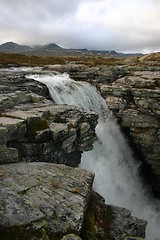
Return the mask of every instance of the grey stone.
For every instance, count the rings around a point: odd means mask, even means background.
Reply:
[[[145,238],[145,231],[147,223],[147,222],[143,220],[137,219],[136,218],[131,216],[131,211],[128,210],[124,208],[121,208],[113,206],[112,207],[114,219],[111,226],[111,234],[114,238],[116,240],[124,239],[129,236],[136,237]]]
[[[160,76],[160,70],[156,71],[137,71],[129,72],[128,76],[118,79],[111,84],[101,84],[100,87],[103,97],[105,98],[109,108],[113,111],[114,114],[118,119],[122,127],[129,135],[129,141],[136,147],[138,152],[143,156],[143,162],[148,165],[152,175],[153,176],[151,181],[153,189],[157,192],[160,192],[159,184],[160,174],[160,169],[159,158],[160,152],[158,135],[160,127],[160,86],[159,82]]]
[[[17,237],[19,237],[19,233],[22,227],[24,236],[31,229],[35,231],[42,228],[46,231],[47,235],[62,235],[73,232],[79,234],[82,227],[83,219],[92,186],[94,175],[86,170],[77,168],[71,168],[63,165],[59,165],[42,163],[20,163],[16,164],[1,165],[0,172],[0,182],[1,180],[0,189],[1,194],[0,197],[1,204],[0,213],[0,229],[1,239],[4,240],[5,233],[12,234],[12,226],[17,227]]]
[[[12,98],[9,96],[1,95],[0,98],[0,106],[1,110],[8,109],[12,107],[13,107],[14,103]]]
[[[148,114],[144,114],[139,112],[139,111],[131,109],[127,109],[129,110],[124,110],[122,113],[122,122],[123,126],[127,127],[142,128],[159,128],[160,124],[160,123],[157,118]]]
[[[0,127],[0,144],[6,144],[7,142],[7,129],[4,127]]]
[[[5,144],[9,147],[17,149],[20,157],[23,161],[34,162],[32,161],[63,163],[72,166],[79,166],[82,151],[86,151],[92,149],[93,145],[96,140],[95,128],[97,123],[98,115],[92,112],[69,106],[56,106],[50,101],[46,100],[40,102],[20,105],[20,109],[3,112],[0,118],[0,143]],[[7,163],[10,161],[5,158]]]
[[[5,146],[6,145],[0,145],[0,164],[10,163],[19,162],[21,160],[18,153],[18,150],[14,148],[10,148]]]
[[[85,240],[87,235],[87,239],[91,239],[95,240],[99,239],[103,240],[104,239],[109,239],[122,240],[129,236],[138,237],[144,237],[145,233],[146,223],[146,221],[138,219],[132,216],[131,215],[131,211],[128,210],[124,208],[121,208],[106,204],[104,198],[97,193],[93,191],[91,193],[90,200],[88,204],[88,208],[85,215],[82,229],[80,237]]]
[[[62,240],[82,240],[80,237],[74,234],[68,234],[61,239]]]
[[[24,136],[26,132],[26,125],[25,121],[22,121],[24,120],[8,117],[0,117],[0,125],[1,127],[5,127],[7,130],[6,137],[8,142],[9,141],[18,140],[24,138]]]

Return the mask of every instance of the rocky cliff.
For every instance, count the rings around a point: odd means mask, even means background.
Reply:
[[[81,235],[82,239],[118,239],[123,239],[128,236],[135,236],[144,237],[146,222],[132,217],[130,211],[112,206],[105,205],[103,198],[95,193],[91,193],[94,175],[86,170],[78,168],[73,168],[63,165],[47,163],[37,163],[18,163],[1,165],[0,172],[1,191],[0,200],[1,204],[0,213],[0,235],[2,240],[21,239],[29,240],[34,239],[38,240],[61,239],[65,234],[73,233],[77,235]]]
[[[43,100],[43,102],[23,104],[19,106],[15,106],[12,110],[1,112],[0,125],[1,138],[0,140],[1,146],[0,162],[3,163],[26,161],[30,162],[35,161],[40,161],[62,163],[72,166],[79,166],[82,151],[92,149],[94,143],[96,139],[96,136],[94,130],[97,120],[97,115],[91,112],[87,112],[83,110],[79,110],[73,107],[61,106],[55,106],[48,100]],[[24,94],[21,92],[14,92],[15,99],[20,94]],[[3,95],[2,99],[8,98],[8,95]],[[34,97],[36,99],[35,94]]]
[[[76,166],[80,163],[81,153],[93,148],[93,144],[96,140],[95,129],[97,122],[98,114],[80,109],[76,109],[75,107],[59,106],[54,105],[51,101],[46,99],[42,96],[35,93],[32,91],[37,91],[42,94],[47,92],[44,86],[35,82],[25,80],[18,76],[10,82],[11,74],[9,78],[3,79],[5,85],[12,86],[14,92],[8,88],[4,91],[4,84],[2,87],[0,105],[1,112],[0,121],[0,146],[1,150],[0,157],[0,163],[6,163],[24,161],[30,162],[35,161],[41,161],[59,163],[63,163],[70,166]],[[23,90],[18,90],[20,88]]]
[[[134,71],[131,75],[121,78],[120,78],[110,85],[106,84],[101,84],[100,87],[103,97],[105,98],[109,108],[113,111],[124,131],[128,133],[130,138],[130,143],[136,147],[137,153],[141,159],[144,163],[150,176],[150,181],[155,192],[160,193],[160,71]]]
[[[101,240],[108,239],[127,239],[145,236],[146,222],[132,217],[128,210],[106,205],[103,198],[92,191],[92,187],[94,175],[86,170],[69,166],[78,166],[80,161],[82,152],[92,149],[94,141],[96,141],[95,128],[98,116],[93,112],[87,111],[70,106],[57,106],[47,99],[48,95],[48,91],[45,86],[32,80],[28,80],[24,77],[24,73],[11,73],[7,72],[0,73],[0,168],[0,235],[2,240],[13,240],[20,239],[28,240],[73,239],[97,239]]]
[[[106,100],[108,107],[114,114],[116,116],[121,127],[124,131],[139,160],[143,162],[145,171],[155,193],[158,195],[160,194],[160,75],[159,66],[154,66],[155,62],[150,62],[150,67],[148,62],[144,63],[143,61],[146,57],[142,57],[142,59],[140,58],[140,66],[137,66],[139,62],[136,58],[134,63],[130,60],[122,61],[123,65],[111,67],[107,66],[101,66],[91,67],[84,65],[70,64],[62,66],[54,66],[53,69],[63,72],[68,72],[71,77],[79,81],[88,81],[95,85],[100,91],[102,95]],[[151,61],[152,54],[147,57],[147,61]],[[154,57],[158,55],[154,55]]]

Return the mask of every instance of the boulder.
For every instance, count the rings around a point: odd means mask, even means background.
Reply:
[[[115,240],[125,239],[138,239],[145,238],[145,231],[147,223],[147,222],[141,219],[138,219],[132,216],[131,215],[131,211],[128,210],[128,209],[112,206],[113,213],[114,219],[111,226],[111,230],[110,232],[112,236],[113,236]],[[132,236],[132,238],[131,237],[129,236]]]
[[[0,145],[0,164],[19,162],[20,160],[18,154],[18,150],[14,148],[10,148],[5,146],[6,145]]]
[[[131,215],[131,211],[128,210],[124,208],[116,207],[111,205],[105,204],[105,202],[104,198],[97,193],[93,191],[91,193],[90,199],[87,210],[85,214],[84,221],[81,233],[81,235],[80,235],[82,239],[91,240],[89,239],[96,240],[102,240],[109,239],[122,240],[130,236],[137,238],[135,237],[140,237],[144,238],[145,236],[145,231],[147,223],[146,221],[138,219],[132,216]]]

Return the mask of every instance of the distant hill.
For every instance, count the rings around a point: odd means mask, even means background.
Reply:
[[[45,45],[44,44],[44,48],[47,50],[58,50],[63,49],[61,47],[54,43],[49,44]]]
[[[7,42],[5,43],[0,45],[0,52],[7,53],[18,53],[33,52],[37,51],[37,52],[41,51],[39,52],[48,51],[63,50],[63,48],[62,48],[56,44],[54,43],[49,44],[45,45],[40,45],[32,47],[23,45],[20,45],[16,43],[12,42]]]
[[[147,54],[140,58],[138,59],[141,61],[160,61],[160,52],[156,52],[156,53]]]
[[[139,53],[135,54],[129,54],[119,53],[113,50],[112,51],[106,50],[102,51],[98,50],[78,49],[65,49],[61,47],[54,43],[46,44],[48,45],[39,45],[31,47],[30,46],[20,45],[16,43],[12,42],[7,42],[0,45],[0,52],[7,53],[16,53],[30,55],[52,56],[57,55],[65,56],[66,55],[93,55],[104,56],[123,57],[140,56],[144,55]]]
[[[0,52],[11,53],[18,53],[30,51],[32,50],[32,48],[28,46],[19,45],[19,44],[12,42],[7,42],[1,45],[0,46]]]
[[[139,56],[143,56],[143,54],[141,53],[130,53],[124,54],[126,53],[117,52],[114,50],[109,51],[111,50],[96,50],[80,49],[74,49],[75,51],[82,52],[84,54],[86,53],[91,54],[102,55],[102,56],[104,55],[116,57],[130,57]]]
[[[49,43],[51,44],[43,45],[34,46],[32,50],[35,51],[35,50],[46,51],[62,50],[64,49],[62,48],[56,44],[54,43]]]

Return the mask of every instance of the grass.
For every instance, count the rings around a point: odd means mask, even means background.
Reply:
[[[54,65],[59,64],[63,65],[68,63],[83,64],[90,67],[99,66],[106,66],[111,67],[120,66],[124,65],[124,67],[128,66],[142,70],[144,70],[147,68],[158,68],[159,70],[160,64],[160,53],[155,53],[148,55],[143,59],[142,60],[143,57],[124,58],[118,57],[105,56],[91,55],[93,56],[87,55],[77,55],[73,56],[61,55],[48,56],[42,55],[31,55],[4,53],[0,53],[0,67],[8,67],[13,65],[22,66],[39,66]]]
[[[31,56],[20,54],[14,54],[0,53],[0,64],[2,67],[6,67],[9,65],[15,64],[21,66],[42,66],[46,65],[63,64],[70,62],[73,62],[77,64],[84,64],[88,66],[106,65],[109,66],[122,65],[122,63],[121,59],[117,58],[110,57],[96,56]]]

